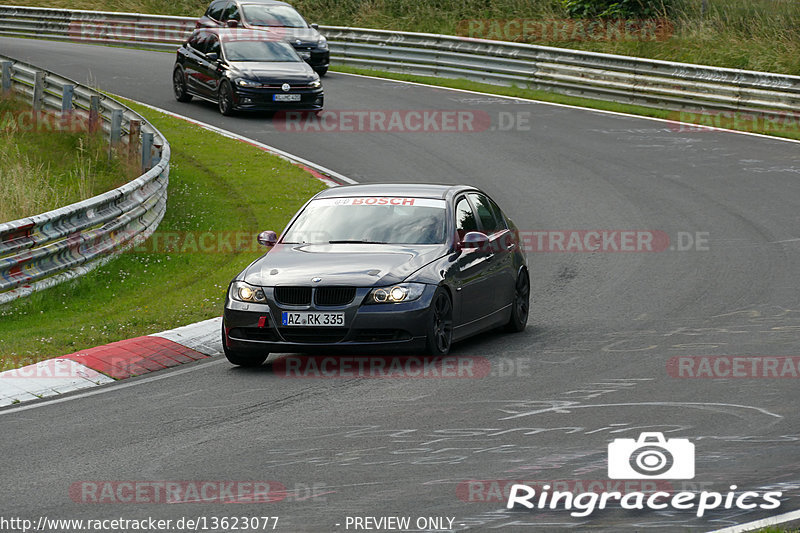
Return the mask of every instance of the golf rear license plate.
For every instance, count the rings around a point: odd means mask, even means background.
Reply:
[[[341,327],[345,325],[345,320],[344,313],[340,312],[323,313],[315,312],[290,312],[284,311],[282,314],[282,326],[305,326],[318,327],[322,326]]]
[[[273,98],[275,102],[282,102],[301,101],[301,94],[275,94]]]

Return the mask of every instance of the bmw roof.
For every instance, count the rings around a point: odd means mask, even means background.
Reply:
[[[315,198],[323,198],[344,197],[356,195],[363,196],[408,196],[412,197],[445,199],[459,191],[466,190],[477,190],[473,187],[465,185],[423,184],[407,184],[380,183],[376,184],[363,184],[334,187],[323,191],[317,194]]]

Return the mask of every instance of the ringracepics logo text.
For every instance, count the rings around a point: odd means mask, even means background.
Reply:
[[[680,511],[694,510],[697,517],[703,517],[709,510],[737,508],[743,510],[759,509],[768,510],[777,509],[781,504],[782,492],[776,491],[761,492],[753,491],[739,491],[737,485],[730,485],[727,491],[721,492],[705,490],[701,491],[643,490],[622,491],[618,490],[574,492],[560,489],[554,484],[534,485],[518,483],[512,485],[508,495],[506,507],[510,509],[520,506],[528,509],[551,510],[562,509],[570,512],[572,517],[585,517],[598,510],[614,507],[638,511],[645,510],[662,511],[668,509]],[[665,439],[663,433],[641,433],[638,439],[616,439],[608,445],[608,471],[610,479],[693,479],[695,470],[695,446],[687,439]]]

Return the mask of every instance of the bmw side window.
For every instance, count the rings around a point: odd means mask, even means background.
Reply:
[[[455,224],[457,235],[459,240],[463,239],[467,232],[478,231],[477,221],[470,205],[466,198],[462,198],[457,201],[455,212]]]
[[[486,197],[488,205],[494,214],[499,226],[498,231],[506,229],[509,229],[506,221],[501,209],[499,207],[491,198]]]
[[[490,235],[500,230],[501,226],[498,222],[488,200],[485,196],[477,194],[470,194],[469,197],[473,203],[477,212],[478,217],[480,220],[483,232]]]

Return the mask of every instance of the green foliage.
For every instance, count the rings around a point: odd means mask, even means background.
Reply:
[[[671,6],[670,0],[563,0],[564,6],[571,18],[619,18],[654,17],[665,16]]]
[[[160,130],[170,142],[172,151],[167,211],[156,233],[148,241],[84,276],[0,307],[0,371],[87,348],[168,329],[220,315],[227,285],[236,274],[265,251],[254,240],[258,232],[269,229],[280,231],[299,207],[311,196],[326,187],[301,168],[259,149],[205,130],[181,120],[126,102]],[[166,243],[173,237],[179,244],[171,248]]]

